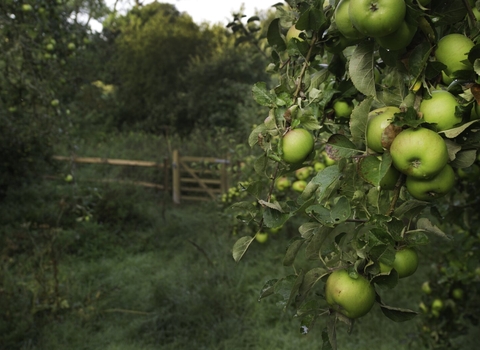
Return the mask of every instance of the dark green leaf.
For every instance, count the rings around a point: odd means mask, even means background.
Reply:
[[[259,104],[263,106],[274,107],[276,103],[277,98],[275,94],[267,90],[266,83],[264,82],[260,82],[253,85],[252,91],[254,100]]]
[[[337,160],[344,158],[349,158],[360,153],[356,146],[345,136],[340,134],[334,134],[329,138],[325,147],[326,151],[330,158]]]
[[[418,313],[414,311],[406,309],[396,308],[381,304],[380,306],[382,311],[385,316],[392,320],[396,322],[402,322],[407,321],[413,319],[416,315],[417,317]]]
[[[294,240],[293,240],[288,247],[285,255],[283,261],[283,265],[286,266],[291,266],[294,262],[297,255],[300,249],[305,241],[303,238],[298,238]]]
[[[267,281],[263,287],[260,293],[259,299],[257,300],[260,300],[264,298],[274,294],[275,293],[275,289],[274,287],[275,285],[278,281],[278,279],[273,279],[268,281]]]
[[[350,59],[349,66],[349,72],[351,79],[357,90],[367,96],[376,96],[375,84],[374,67],[375,60],[374,53],[374,40],[364,40],[356,47]]]
[[[277,18],[273,20],[272,20],[268,28],[267,33],[267,39],[270,46],[278,51],[283,51],[286,49],[286,45],[284,40],[282,36],[281,37],[280,24],[280,20],[281,19]]]
[[[364,100],[357,106],[353,109],[350,119],[350,127],[352,138],[354,142],[360,142],[365,144],[365,138],[366,128],[368,120],[368,115],[372,105],[373,101],[373,97],[369,97]]]

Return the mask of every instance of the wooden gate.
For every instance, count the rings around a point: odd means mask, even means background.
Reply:
[[[165,158],[163,163],[147,161],[116,159],[111,159],[95,157],[77,157],[53,156],[53,159],[60,161],[68,161],[76,163],[91,164],[102,164],[116,166],[149,167],[155,167],[163,170],[163,179],[162,183],[155,183],[140,181],[128,181],[117,179],[91,179],[87,181],[126,183],[147,187],[150,187],[165,191],[172,191],[172,198],[174,203],[180,204],[182,200],[187,200],[202,201],[216,199],[218,195],[226,193],[228,189],[228,169],[229,161],[226,159],[222,159],[210,157],[203,157],[181,156],[177,150],[173,150],[172,159]]]
[[[226,192],[228,188],[228,184],[227,167],[230,162],[226,159],[222,159],[207,157],[202,157],[180,156],[178,151],[174,150],[172,157],[172,196],[174,203],[179,204],[182,199],[189,200],[209,200],[217,198],[218,195]]]

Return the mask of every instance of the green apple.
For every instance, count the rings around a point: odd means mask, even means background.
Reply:
[[[362,34],[376,38],[388,35],[398,30],[404,20],[406,12],[406,5],[404,0],[350,0],[349,11],[350,18],[353,24]]]
[[[283,176],[278,178],[277,178],[275,182],[275,185],[278,190],[283,191],[287,190],[291,186],[291,182],[289,178],[285,176]]]
[[[311,167],[303,167],[301,168],[300,168],[295,171],[295,175],[298,180],[305,180],[309,178],[307,177],[310,177],[312,171]]]
[[[403,131],[398,134],[393,141],[390,148],[390,152],[393,164],[399,171],[413,178],[423,179],[427,179],[432,177],[439,173],[445,166],[449,159],[447,147],[445,142],[439,134],[427,128],[420,127],[416,128],[410,128]]]
[[[431,201],[444,196],[451,191],[455,184],[455,174],[451,166],[448,163],[439,173],[428,179],[423,179],[415,178],[411,176],[407,176],[405,184],[408,192],[416,199],[424,201]]]
[[[417,30],[417,25],[408,23],[407,21],[403,21],[398,29],[392,33],[382,37],[378,37],[374,40],[383,48],[389,50],[400,50],[405,48],[409,45],[413,38]]]
[[[433,300],[431,308],[436,311],[441,311],[443,309],[444,305],[443,301],[441,299],[437,298]]]
[[[381,273],[390,273],[390,271],[391,271],[393,267],[386,264],[382,262],[379,262],[380,270]]]
[[[55,47],[54,44],[50,43],[48,43],[45,47],[47,51],[53,51]]]
[[[288,30],[286,34],[286,39],[287,43],[293,39],[296,39],[302,42],[304,40],[300,35],[301,33],[305,33],[305,31],[300,30],[295,27],[295,24],[288,29]]]
[[[314,163],[314,168],[315,172],[318,172],[323,170],[324,168],[325,170],[326,165],[322,162],[317,161],[317,162]]]
[[[400,173],[395,167],[391,166],[387,171],[385,175],[380,181],[379,185],[382,190],[391,190],[395,189],[396,184],[398,181],[400,174]]]
[[[354,26],[350,18],[349,11],[350,0],[341,0],[337,6],[334,13],[335,22],[338,30],[345,38],[354,40],[361,39],[365,37],[365,35],[359,32]]]
[[[59,103],[60,103],[58,99],[55,99],[51,101],[51,106],[55,107],[59,105]]]
[[[23,4],[22,7],[21,6],[23,12],[30,12],[34,9],[33,8],[30,4]]]
[[[354,108],[354,106],[352,102],[341,99],[334,102],[333,107],[335,113],[335,117],[338,118],[350,118],[352,112]]]
[[[314,146],[314,139],[311,133],[305,129],[297,128],[289,131],[283,136],[282,141],[283,160],[286,162],[291,164],[303,162],[307,157],[313,150]]]
[[[331,273],[328,278],[325,285],[325,297],[327,302],[333,309],[349,318],[354,319],[364,316],[370,311],[374,304],[376,295],[374,288],[368,280],[357,273],[352,277],[344,268]]]
[[[447,130],[452,128],[462,121],[462,117],[455,115],[456,108],[460,106],[455,97],[447,91],[439,90],[434,90],[432,94],[431,98],[422,100],[420,104],[419,111],[423,114],[423,118],[426,122],[435,124],[437,131]]]
[[[421,288],[424,293],[428,295],[432,293],[432,290],[428,281],[426,281],[422,284]]]
[[[452,292],[452,296],[453,298],[458,300],[462,300],[464,296],[464,292],[463,289],[459,288],[455,288]]]
[[[291,187],[294,191],[299,192],[303,192],[307,185],[307,182],[304,180],[297,180],[293,182]]]
[[[327,167],[332,165],[336,164],[336,161],[328,156],[328,154],[324,151],[322,151],[321,155],[322,155],[324,162],[324,163]]]
[[[474,45],[474,42],[463,34],[453,33],[455,34],[449,34],[443,37],[438,41],[436,50],[435,51],[435,56],[437,60],[447,66],[445,73],[449,75],[459,70],[472,70],[473,68],[472,64],[468,60],[468,54]]]
[[[73,176],[70,174],[66,175],[66,176],[64,180],[67,182],[72,182],[73,180]]]
[[[390,125],[394,117],[394,113],[400,113],[400,108],[391,106],[387,106],[373,110],[368,114],[368,118],[366,130],[366,135],[367,147],[375,152],[380,153],[384,153],[384,146],[388,147],[391,142],[389,139],[388,134],[385,133],[385,129]]]
[[[265,243],[268,239],[268,233],[262,232],[257,232],[255,236],[256,241],[258,241],[260,243]]]
[[[393,267],[397,272],[399,278],[404,278],[410,276],[415,273],[417,269],[419,264],[418,259],[418,255],[415,249],[411,248],[406,248],[396,251],[395,258],[393,263]]]
[[[68,43],[67,48],[70,50],[75,50],[76,47],[74,43]]]

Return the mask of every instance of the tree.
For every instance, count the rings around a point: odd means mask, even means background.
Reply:
[[[417,1],[407,0],[405,20],[416,32],[403,46],[394,50],[384,50],[385,42],[374,37],[382,33],[367,33],[364,38],[348,39],[338,30],[335,15],[339,1],[308,0],[304,1],[287,0],[288,6],[276,4],[277,15],[268,27],[268,43],[271,49],[271,63],[266,67],[280,82],[272,88],[262,81],[252,87],[254,100],[269,110],[267,118],[254,129],[248,139],[251,146],[262,151],[253,164],[259,177],[245,188],[257,201],[256,211],[252,208],[251,200],[234,204],[232,210],[254,229],[253,233],[240,238],[233,247],[233,257],[238,262],[255,240],[255,233],[270,228],[281,226],[290,220],[300,221],[299,234],[287,249],[282,265],[295,267],[292,274],[268,281],[261,291],[261,299],[277,293],[282,298],[285,309],[293,308],[300,317],[301,329],[308,331],[324,316],[328,322],[323,331],[324,345],[336,349],[335,329],[339,320],[352,327],[353,321],[326,303],[323,290],[325,281],[332,271],[347,269],[351,277],[364,276],[376,289],[376,300],[384,315],[395,321],[408,321],[417,315],[416,311],[401,307],[385,305],[382,301],[382,290],[396,288],[399,276],[395,269],[382,273],[381,265],[394,266],[396,252],[405,248],[425,249],[435,237],[442,237],[444,245],[459,228],[476,227],[480,214],[466,209],[479,203],[478,181],[467,184],[458,181],[446,196],[429,202],[416,200],[405,188],[405,179],[410,173],[401,174],[392,191],[381,188],[380,184],[391,168],[395,168],[389,149],[395,138],[405,130],[423,127],[436,131],[436,126],[423,120],[419,108],[421,101],[429,99],[433,90],[448,90],[460,104],[453,113],[462,120],[461,124],[438,133],[446,146],[449,156],[448,165],[458,171],[478,163],[477,155],[480,144],[476,131],[477,121],[469,119],[479,103],[480,45],[476,45],[480,27],[475,19],[471,3],[467,1],[434,1],[426,7]],[[474,42],[462,56],[468,68],[446,73],[446,65],[436,60],[435,51],[439,39],[451,33],[459,33]],[[283,137],[296,127],[310,130],[315,136],[315,150],[301,162],[290,164],[283,161]],[[275,192],[275,179],[293,174],[296,169],[314,164],[324,157],[324,152],[336,162],[312,176],[302,193]],[[373,110],[389,106],[400,108],[381,134],[381,148],[374,151],[367,147],[366,130],[369,114]],[[340,98],[352,101],[355,106],[349,120],[336,119],[333,104]],[[480,238],[477,234],[470,237],[469,248],[478,267]],[[285,34],[293,26],[300,31],[298,38],[286,41]],[[303,266],[295,258],[302,250],[312,265]],[[475,283],[474,273],[461,281],[467,285]],[[359,16],[357,7],[355,22],[366,20],[370,7],[363,17]],[[421,165],[421,158],[409,160],[414,168]],[[459,209],[468,211],[468,216],[458,215]],[[426,155],[430,152],[427,145],[423,150]],[[478,308],[479,303],[469,303]]]
[[[69,20],[81,9],[85,10],[84,5],[52,0],[35,1],[32,5],[15,1],[4,1],[0,5],[0,79],[0,192],[4,192],[8,186],[21,183],[30,176],[38,176],[38,171],[47,163],[52,143],[63,134],[66,118],[66,105],[73,93],[77,77],[72,69],[77,58],[77,53],[84,48],[84,40],[88,34],[88,27],[83,23]],[[97,9],[102,8],[102,3],[98,2]]]

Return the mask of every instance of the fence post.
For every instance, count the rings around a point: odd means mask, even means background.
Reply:
[[[229,185],[228,182],[228,171],[227,171],[229,164],[229,159],[227,158],[225,158],[221,165],[221,190],[222,194],[226,193],[228,190]]]
[[[180,204],[181,199],[180,182],[180,168],[179,155],[178,150],[174,150],[172,156],[172,192],[173,202],[176,204]]]

